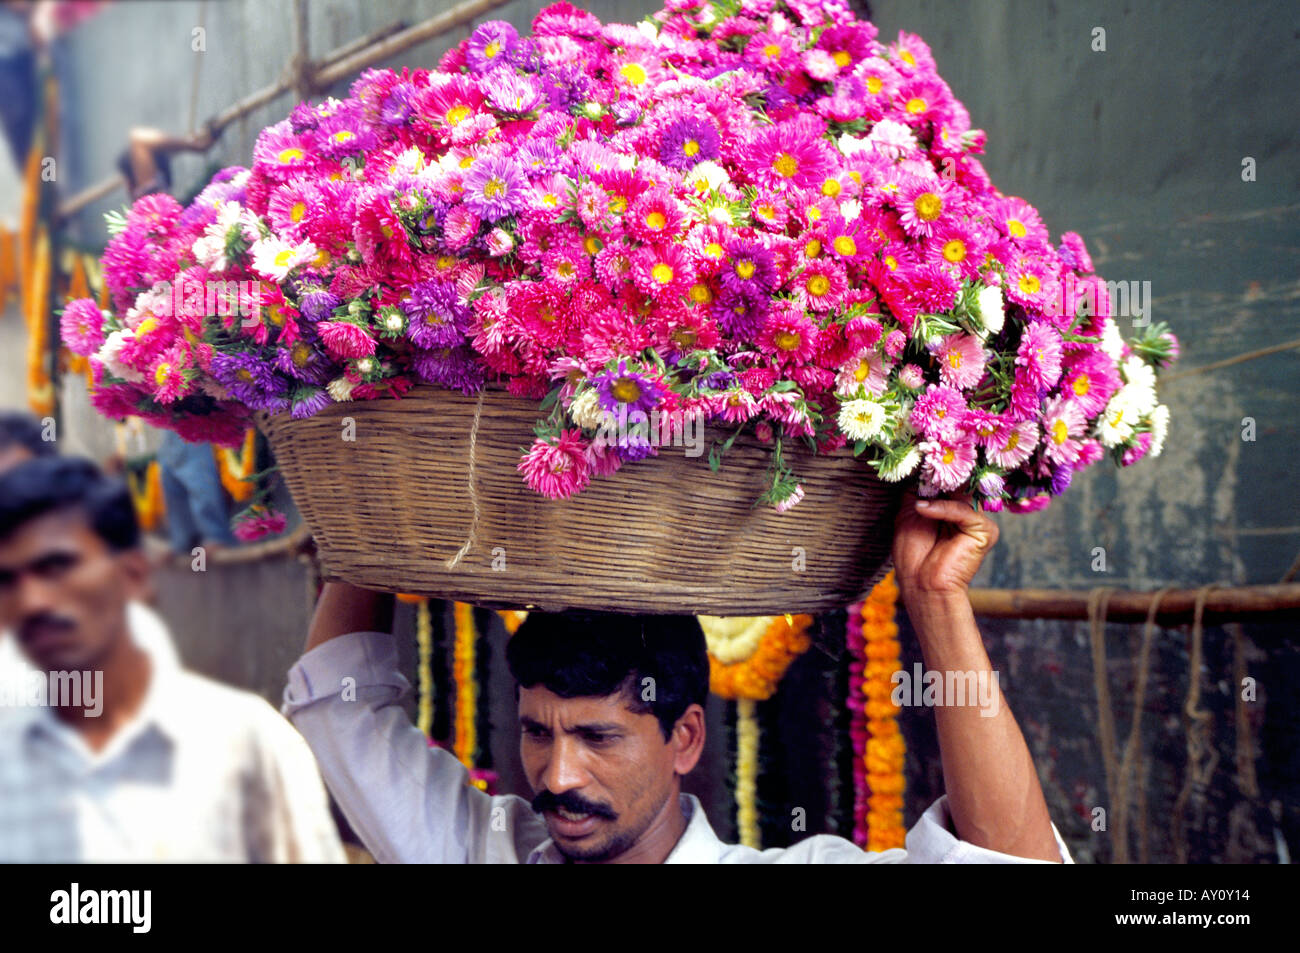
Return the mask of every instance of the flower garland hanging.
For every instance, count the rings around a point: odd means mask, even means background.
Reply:
[[[142,475],[137,475],[127,470],[127,483],[141,529],[146,532],[153,532],[160,528],[165,506],[161,482],[161,471],[157,460],[151,460]]]
[[[745,846],[760,849],[761,845],[757,805],[757,781],[759,757],[759,726],[756,714],[756,702],[749,698],[740,698],[737,702],[736,736],[737,744],[735,801],[737,806],[737,823],[739,842]]]
[[[417,669],[419,698],[417,712],[417,725],[427,738],[432,738],[434,691],[432,671],[433,638],[431,613],[428,599],[420,599],[416,608],[416,627],[418,658]]]
[[[454,602],[454,615],[453,675],[456,687],[455,736],[452,751],[467,769],[473,769],[477,743],[475,722],[478,688],[475,681],[475,644],[477,633],[473,618],[473,606],[467,603]]]
[[[513,636],[528,615],[528,611],[516,610],[498,610],[498,614],[502,620],[508,635]]]
[[[811,615],[786,615],[773,617],[698,617],[708,645],[710,670],[710,691],[728,700],[746,699],[761,701],[770,698],[791,663],[812,645],[807,630],[812,621]]]
[[[239,450],[235,450],[214,444],[213,451],[216,457],[221,484],[235,502],[245,502],[254,494],[256,487],[251,478],[255,472],[256,456],[256,430],[251,428],[246,432],[244,440]]]
[[[52,267],[49,231],[42,227],[36,241],[32,271],[28,283],[24,311],[27,329],[27,388],[29,408],[38,416],[43,417],[54,413],[54,393],[49,364],[48,296]]]
[[[855,755],[854,764],[855,807],[853,840],[868,850],[879,851],[904,846],[905,832],[902,819],[905,747],[898,723],[899,709],[891,700],[892,674],[900,669],[900,647],[895,619],[898,589],[891,571],[864,600],[850,607],[846,641],[851,658],[849,706],[852,713],[850,733]]]

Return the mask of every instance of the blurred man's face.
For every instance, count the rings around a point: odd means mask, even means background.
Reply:
[[[534,795],[533,808],[542,813],[557,850],[572,860],[611,861],[642,837],[674,791],[674,748],[665,739],[655,716],[631,712],[622,693],[606,697],[563,698],[540,686],[520,689],[521,760]]]
[[[9,630],[30,663],[45,671],[80,671],[97,669],[126,631],[126,607],[129,600],[140,596],[147,582],[148,564],[138,549],[115,554],[89,526],[86,516],[77,507],[47,513],[29,521],[0,543],[0,624]]]

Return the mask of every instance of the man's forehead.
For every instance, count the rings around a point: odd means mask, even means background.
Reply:
[[[559,719],[567,728],[580,723],[612,722],[626,722],[643,716],[628,707],[626,696],[621,692],[605,696],[581,696],[570,698],[563,697],[542,686],[528,688],[520,686],[519,713],[521,718],[541,722]]]
[[[79,507],[65,507],[42,514],[24,523],[0,541],[0,566],[15,560],[26,562],[52,554],[69,552],[89,555],[106,547],[103,541],[93,530],[84,511]]]

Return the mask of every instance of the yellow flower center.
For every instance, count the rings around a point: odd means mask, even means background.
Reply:
[[[458,104],[446,112],[445,117],[448,124],[454,126],[465,120],[469,116],[471,112],[470,108],[466,105],[462,104]]]
[[[660,211],[652,211],[646,216],[645,221],[646,226],[653,230],[660,230],[664,228],[666,224],[666,218]]]
[[[290,217],[291,221],[296,223],[301,221],[305,215],[306,207],[304,202],[300,201],[291,206]]]
[[[449,270],[453,268],[457,265],[458,260],[455,256],[449,255],[442,255],[437,258],[436,263],[438,270],[443,271]]]
[[[342,143],[349,141],[355,138],[355,134],[349,130],[341,130],[331,135],[331,137],[335,142]]]
[[[871,366],[869,361],[865,359],[860,359],[857,366],[854,371],[853,376],[857,382],[861,382],[865,380],[870,376],[871,370]]]
[[[948,261],[954,263],[961,263],[965,258],[967,253],[965,243],[959,239],[953,239],[945,243],[942,250],[943,257]]]
[[[850,56],[846,51],[841,50],[833,52],[832,57],[838,67],[843,68],[847,66],[852,61]]]
[[[704,305],[711,303],[713,299],[713,294],[707,285],[703,283],[696,283],[691,288],[689,292],[689,296],[694,303]]]
[[[822,248],[822,242],[818,239],[811,239],[805,245],[804,252],[805,258],[814,259],[820,255]]]
[[[821,189],[822,194],[833,198],[838,196],[842,190],[840,183],[835,178],[828,178],[823,183]]]
[[[873,75],[868,77],[866,84],[867,89],[870,94],[879,94],[883,88],[883,80],[878,76]]]
[[[489,59],[493,58],[501,52],[501,45],[499,41],[493,40],[488,43],[484,49],[484,56]]]
[[[246,368],[242,368],[237,371],[235,376],[243,383],[253,383],[253,377],[250,371]]]
[[[897,269],[897,259],[892,255],[885,255],[884,261],[889,269],[892,271]]]
[[[557,273],[560,277],[567,278],[571,277],[575,271],[573,264],[568,261],[562,261],[557,267]]]
[[[1032,274],[1025,274],[1020,277],[1018,284],[1021,292],[1027,295],[1031,295],[1037,293],[1040,289],[1041,285],[1037,276]]]
[[[950,368],[955,370],[960,368],[962,363],[962,357],[960,353],[955,351],[953,351],[948,354],[948,361]]]
[[[674,330],[670,336],[671,340],[680,347],[689,347],[695,344],[697,337],[697,333],[694,329],[688,328],[679,328]]]
[[[277,267],[287,267],[294,254],[291,249],[284,249],[275,255],[274,262]]]
[[[1007,223],[1008,233],[1015,237],[1026,237],[1027,231],[1023,223],[1016,219],[1007,219]]]
[[[282,163],[286,163],[303,158],[304,152],[301,148],[295,147],[290,147],[279,152],[277,158]]]
[[[1068,428],[1065,420],[1058,420],[1053,424],[1052,431],[1052,440],[1058,446],[1064,443],[1068,438]]]
[[[790,331],[779,331],[773,337],[773,341],[777,347],[783,350],[790,351],[795,350],[799,348],[802,340],[800,335],[796,332]]]
[[[489,199],[494,198],[501,194],[506,190],[506,183],[501,179],[495,177],[488,180],[483,187],[484,196]]]
[[[685,155],[689,157],[698,154],[701,148],[699,142],[693,139],[688,139],[683,146],[683,151]]]
[[[955,457],[955,450],[950,447],[946,448],[942,456],[942,460],[944,464],[951,464]]]
[[[624,403],[636,402],[642,395],[642,389],[636,380],[631,378],[618,378],[611,386],[610,391],[617,401]]]
[[[919,217],[924,221],[933,221],[939,217],[943,208],[942,198],[931,192],[924,192],[917,197],[914,202],[914,207]]]
[[[763,49],[763,55],[769,58],[775,58],[779,57],[781,50],[778,44],[768,43]]]
[[[599,237],[591,234],[584,239],[584,249],[589,254],[594,255],[600,251],[604,246],[604,242]]]
[[[780,175],[787,178],[792,177],[798,172],[798,164],[796,159],[788,153],[781,153],[773,163],[773,169]]]
[[[609,201],[608,206],[611,212],[615,214],[621,214],[626,211],[627,206],[627,202],[626,198],[620,195],[614,195]]]
[[[143,338],[156,329],[158,322],[156,318],[152,317],[148,317],[141,322],[137,327],[135,332],[136,338]]]
[[[462,169],[469,169],[473,164],[476,158],[472,155],[465,155],[460,161],[458,166]]]
[[[1010,435],[1004,447],[1004,451],[1013,451],[1017,446],[1020,439],[1020,432],[1013,430]]]
[[[833,247],[837,254],[844,256],[852,256],[857,254],[856,241],[850,236],[842,235],[836,237],[833,241]]]
[[[283,326],[285,317],[281,305],[276,304],[268,307],[268,316],[272,323],[278,327]]]
[[[674,276],[674,270],[667,264],[662,262],[655,265],[652,269],[651,274],[653,279],[660,284],[666,284],[672,281]]]
[[[637,86],[643,85],[647,80],[648,76],[644,68],[640,64],[632,63],[620,68],[619,73],[626,81],[632,85]]]
[[[766,218],[773,218],[775,215],[775,207],[766,203],[758,206],[758,212],[761,217]]]
[[[301,340],[294,343],[291,349],[291,358],[292,362],[296,367],[303,368],[307,366],[310,362],[311,354],[311,346]]]
[[[735,273],[741,278],[746,280],[752,277],[755,271],[755,265],[753,261],[748,259],[742,259],[735,264]]]
[[[806,290],[811,294],[817,297],[823,296],[829,292],[830,288],[830,280],[824,275],[819,274],[811,277],[806,283]]]
[[[164,385],[171,375],[171,365],[165,362],[159,364],[155,371],[155,384],[160,387]]]
[[[927,105],[926,101],[920,97],[912,97],[906,104],[906,110],[910,113],[916,115],[925,112]]]
[[[704,254],[708,257],[717,260],[722,259],[725,254],[725,250],[719,243],[711,242],[704,247]]]
[[[916,66],[916,61],[914,56],[908,49],[902,49],[899,54],[900,59],[901,59],[910,66]]]
[[[1081,373],[1074,381],[1072,385],[1072,389],[1077,396],[1084,396],[1091,390],[1090,379],[1086,373]]]

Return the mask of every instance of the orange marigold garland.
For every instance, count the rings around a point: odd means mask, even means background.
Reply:
[[[850,607],[847,641],[851,658],[849,705],[853,714],[850,730],[855,755],[854,768],[855,801],[853,841],[873,852],[904,846],[903,806],[905,746],[898,722],[900,710],[892,701],[892,675],[901,668],[898,628],[895,622],[898,589],[892,572],[875,587],[865,600]]]
[[[127,483],[142,531],[151,532],[160,528],[164,510],[164,500],[161,482],[161,471],[157,460],[151,460],[142,475],[138,476],[127,470]]]
[[[747,699],[761,701],[769,699],[791,663],[812,645],[807,630],[812,621],[811,615],[787,615],[772,617],[698,617],[709,647],[710,691],[728,700]]]
[[[456,687],[453,753],[467,769],[472,769],[477,746],[476,731],[476,720],[478,687],[475,680],[475,645],[477,634],[473,618],[473,606],[466,603],[454,602],[454,615],[453,675]]]
[[[257,431],[251,427],[246,433],[241,449],[235,450],[213,444],[213,451],[217,460],[220,482],[235,502],[245,502],[256,492],[256,484],[250,479],[255,472]]]

